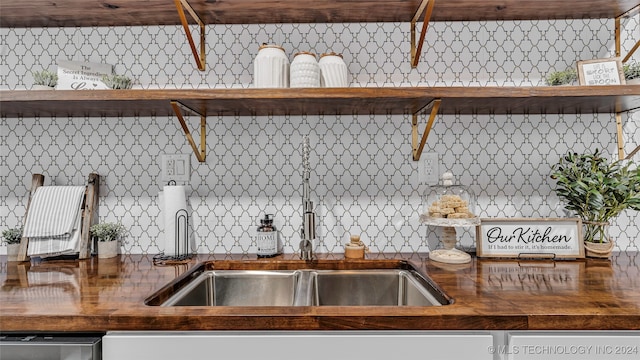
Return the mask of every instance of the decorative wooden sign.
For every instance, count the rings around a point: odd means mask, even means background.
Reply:
[[[625,84],[625,78],[621,61],[619,58],[611,58],[607,59],[600,59],[580,61],[577,63],[578,69],[578,76],[580,85],[616,85]]]
[[[87,90],[110,89],[101,79],[103,75],[109,75],[113,73],[113,69],[112,65],[96,63],[59,60],[58,63],[58,83],[56,87],[57,90]]]
[[[529,258],[584,258],[584,247],[582,239],[582,224],[580,218],[551,218],[539,219],[510,218],[506,219],[482,219],[480,225],[476,229],[476,249],[478,257]]]

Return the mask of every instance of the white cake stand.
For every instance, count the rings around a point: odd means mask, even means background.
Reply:
[[[457,240],[456,227],[470,227],[480,225],[480,221],[479,217],[460,219],[434,218],[429,216],[422,216],[421,221],[428,225],[442,227],[442,235],[441,240],[444,246],[444,249],[437,249],[429,252],[429,258],[435,261],[452,264],[463,264],[471,261],[471,256],[467,253],[457,249],[455,247]]]

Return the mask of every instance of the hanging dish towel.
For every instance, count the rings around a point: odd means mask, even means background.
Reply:
[[[29,238],[28,255],[41,257],[71,254],[79,252],[80,238],[80,229],[82,213],[81,208],[86,186],[44,186],[38,188],[33,195],[25,223],[23,236]]]

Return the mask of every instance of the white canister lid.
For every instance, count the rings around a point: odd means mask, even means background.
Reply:
[[[305,51],[301,51],[296,53],[295,52],[294,57],[295,57],[299,55],[309,55],[314,57],[314,59],[316,58],[316,54],[315,54],[311,52]]]
[[[259,50],[260,50],[268,48],[272,48],[282,50],[284,53],[284,49],[282,46],[271,44],[264,43],[259,46]]]
[[[343,55],[338,53],[332,52],[328,52],[330,53],[325,53],[321,54],[320,58],[327,56],[336,56],[342,58],[343,58]]]

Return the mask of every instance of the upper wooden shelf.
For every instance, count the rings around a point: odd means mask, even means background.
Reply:
[[[170,116],[174,113],[169,101],[174,100],[207,116],[290,115],[414,114],[435,99],[442,99],[439,114],[477,114],[612,113],[640,109],[640,86],[636,85],[610,86],[515,87],[395,87],[316,89],[233,89],[159,90],[106,90],[84,91],[59,90],[51,91],[0,91],[0,113],[2,117],[12,118],[19,117],[51,116],[60,117]]]
[[[358,22],[410,22],[420,4],[421,0],[360,0],[348,1],[326,0],[235,0],[231,1],[209,0],[188,0],[205,24],[325,23]],[[46,27],[175,25],[180,23],[174,2],[167,0],[112,0],[98,1],[76,0],[30,0],[1,0],[0,5],[0,27]],[[518,0],[436,0],[431,21],[521,20],[585,18],[614,18],[640,4],[639,0],[576,0],[554,1]]]

